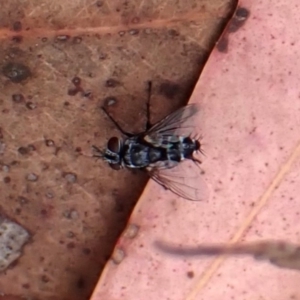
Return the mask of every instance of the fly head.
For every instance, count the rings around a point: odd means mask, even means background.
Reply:
[[[117,170],[119,170],[121,167],[121,159],[122,161],[121,154],[123,146],[122,140],[116,137],[111,137],[113,138],[110,138],[107,144],[107,148],[105,150],[103,154],[103,159],[108,162],[111,168]]]

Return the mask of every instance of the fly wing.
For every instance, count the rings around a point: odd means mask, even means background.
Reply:
[[[168,189],[177,195],[185,199],[195,201],[199,201],[207,199],[209,193],[208,188],[206,183],[202,177],[202,171],[198,164],[191,160],[187,159],[179,163],[175,166],[170,167],[170,166],[165,167],[161,166],[148,167],[147,169],[150,177],[165,188]]]
[[[193,117],[197,115],[200,112],[199,105],[195,104],[190,104],[184,107],[183,107],[172,113],[154,125],[146,132],[145,137],[148,137],[148,139],[156,141],[159,137],[164,136],[170,136],[174,135],[181,136],[190,136],[193,131],[195,127],[193,124]]]

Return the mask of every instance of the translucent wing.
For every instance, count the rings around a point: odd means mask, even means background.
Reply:
[[[155,140],[160,136],[168,136],[172,135],[189,136],[193,132],[195,127],[193,124],[193,117],[200,112],[199,105],[195,104],[190,104],[184,107],[183,107],[172,113],[154,125],[146,132],[146,136],[151,137],[149,138]]]
[[[151,178],[164,187],[168,189],[177,195],[185,199],[194,201],[198,201],[207,199],[209,193],[208,188],[202,176],[202,171],[198,164],[191,160],[188,159],[181,162],[174,166],[156,166],[147,168],[149,174]]]

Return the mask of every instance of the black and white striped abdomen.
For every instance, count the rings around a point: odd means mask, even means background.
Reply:
[[[140,141],[135,138],[130,138],[125,141],[123,149],[123,164],[130,168],[143,168],[154,164],[158,162],[166,162],[166,168],[168,164],[168,160],[172,166],[172,162],[179,162],[185,159],[190,159],[195,151],[199,150],[201,144],[196,140],[192,139],[189,137],[176,137],[176,140],[173,136],[173,141],[169,140],[167,144],[165,139],[159,146],[148,143],[144,143]]]

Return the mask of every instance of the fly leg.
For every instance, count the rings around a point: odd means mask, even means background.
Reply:
[[[112,122],[116,127],[122,134],[128,136],[126,137],[130,137],[134,136],[133,134],[128,132],[124,131],[114,118],[112,117],[104,107],[101,107],[104,112],[107,116]]]
[[[146,125],[146,131],[148,131],[152,126],[151,122],[150,121],[150,105],[151,95],[152,87],[152,83],[150,80],[148,83],[148,97],[146,107],[147,120]]]
[[[202,163],[202,161],[193,157],[191,157],[191,160],[195,163],[200,167],[200,166]]]
[[[98,158],[102,158],[103,156],[103,152],[97,147],[93,145],[92,146],[92,147],[94,151],[95,154],[92,156]]]

